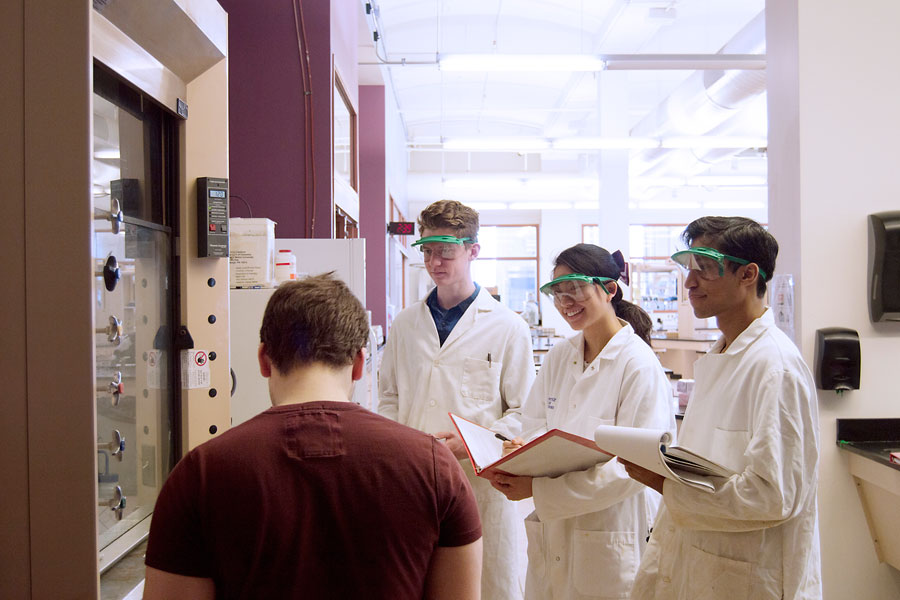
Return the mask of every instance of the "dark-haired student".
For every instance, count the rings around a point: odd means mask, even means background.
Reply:
[[[619,276],[622,265],[607,250],[591,244],[579,244],[562,252],[556,259],[552,280],[540,289],[553,298],[556,309],[578,334],[550,349],[520,415],[509,415],[497,423],[530,439],[554,427],[591,439],[600,424],[675,430],[671,388],[648,342],[653,323],[643,310],[622,298]],[[525,599],[628,598],[657,506],[659,496],[629,478],[623,466],[612,460],[581,472],[571,472],[555,478],[496,475],[492,484],[512,501],[533,497],[535,510],[525,521],[528,540],[528,562]],[[521,437],[504,444],[507,451],[525,442]]]
[[[735,600],[742,597],[757,600],[810,600],[822,598],[816,498],[818,451],[818,422],[814,381],[795,344],[776,327],[772,312],[764,303],[766,288],[774,273],[778,247],[775,238],[753,220],[737,217],[704,217],[689,224],[682,237],[690,248],[671,257],[687,269],[685,284],[695,316],[703,318],[715,317],[722,336],[705,356],[694,363],[695,387],[679,433],[679,443],[737,472],[718,484],[714,493],[700,491],[627,463],[626,468],[633,478],[662,493],[663,503],[631,595],[636,600]]]

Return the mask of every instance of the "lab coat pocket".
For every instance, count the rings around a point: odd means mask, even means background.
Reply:
[[[747,600],[750,596],[751,586],[750,579],[752,568],[751,563],[731,559],[706,552],[692,545],[686,565],[690,565],[688,587],[691,600],[711,600],[725,598],[732,600]]]
[[[460,386],[460,395],[482,402],[490,402],[499,396],[500,375],[502,366],[500,362],[495,360],[491,361],[465,357],[463,364],[463,371]]]
[[[535,513],[531,513],[524,521],[526,534],[527,544],[528,571],[543,580],[546,576],[546,565],[544,555],[543,522],[541,522]]]
[[[580,595],[599,598],[628,598],[640,560],[637,536],[632,532],[615,532],[575,530],[574,535],[573,560],[573,580],[574,588]]]
[[[713,441],[712,446],[715,450],[716,456],[715,460],[727,467],[737,472],[742,472],[746,465],[746,461],[745,454],[750,441],[750,433],[746,430],[739,430],[727,429],[716,427],[713,431]]]

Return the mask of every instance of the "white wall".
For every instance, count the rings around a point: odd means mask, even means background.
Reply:
[[[408,202],[407,187],[408,172],[407,168],[408,158],[408,153],[406,149],[406,134],[391,85],[391,81],[388,77],[385,84],[385,108],[386,114],[385,131],[387,183],[389,193],[399,208],[407,218],[412,218]]]
[[[900,4],[892,0],[874,0],[850,4],[833,0],[781,0],[768,2],[768,39],[770,111],[770,210],[772,230],[783,246],[779,264],[794,272],[798,295],[797,311],[802,318],[797,337],[806,360],[812,367],[815,330],[835,325],[858,330],[861,339],[862,361],[861,389],[838,396],[833,392],[819,392],[821,446],[819,500],[825,598],[839,600],[847,598],[883,599],[900,597],[900,572],[878,562],[844,452],[835,447],[836,418],[897,417],[899,399],[895,377],[900,351],[900,326],[877,327],[870,323],[866,305],[867,213],[900,209],[900,148],[895,141],[900,137],[900,72],[896,65],[900,42],[895,30],[900,22]]]

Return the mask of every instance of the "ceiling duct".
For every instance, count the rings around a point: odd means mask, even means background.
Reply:
[[[692,74],[649,114],[631,129],[631,137],[667,137],[685,135],[704,135],[721,128],[724,123],[736,116],[741,108],[766,90],[766,70],[701,70]],[[719,54],[762,54],[765,50],[765,15],[764,10],[755,17],[725,45],[720,49]],[[651,149],[637,154],[632,161],[634,175],[667,170],[659,162],[682,153],[669,149]],[[740,151],[734,150],[712,149],[695,153],[696,158],[707,161],[714,157],[725,158]]]

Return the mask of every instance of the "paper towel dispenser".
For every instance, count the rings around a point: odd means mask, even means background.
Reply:
[[[900,321],[900,211],[874,213],[869,215],[868,252],[868,302],[872,322],[889,321]]]

